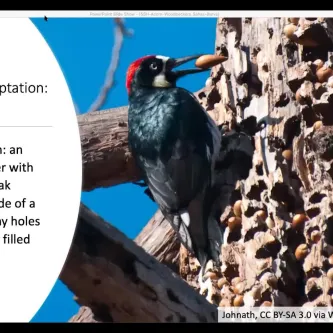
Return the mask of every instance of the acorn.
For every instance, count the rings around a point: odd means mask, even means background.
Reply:
[[[242,220],[238,217],[230,217],[228,220],[228,226],[230,230],[231,231],[232,231],[241,226],[242,222]]]
[[[299,18],[288,18],[288,21],[293,24],[296,25],[298,24],[299,20]]]
[[[317,79],[320,83],[327,82],[330,77],[333,76],[333,69],[327,66],[323,66],[316,71],[316,75]]]
[[[297,29],[297,26],[295,24],[291,23],[287,25],[286,25],[283,30],[283,31],[285,35],[288,39],[293,39],[297,38],[294,34],[294,33]]]
[[[298,214],[294,215],[294,216],[292,220],[292,228],[294,228],[294,229],[302,227],[308,219],[306,215],[301,213],[302,214]]]
[[[267,216],[266,212],[264,210],[260,210],[256,212],[256,217],[258,217],[258,218],[263,220],[264,221],[266,220]]]
[[[204,277],[206,278],[210,278],[212,280],[217,280],[218,278],[217,274],[214,272],[209,271],[205,273]]]
[[[322,121],[316,121],[313,125],[313,130],[316,131],[322,127],[323,125]]]
[[[313,230],[311,233],[311,237],[310,235],[311,240],[313,243],[317,243],[319,242],[321,238],[321,234],[320,231],[316,230]]]
[[[237,283],[233,288],[233,291],[234,293],[239,295],[243,293],[244,291],[245,286],[243,282],[241,282]]]
[[[332,280],[333,280],[333,268],[330,268],[327,272],[327,274],[326,274],[329,279]]]
[[[231,285],[234,286],[243,281],[241,279],[240,277],[236,277],[231,280]]]
[[[314,61],[313,63],[314,67],[315,65],[316,71],[323,67],[324,65],[324,61],[320,59],[318,59]]]
[[[297,247],[295,252],[295,256],[297,260],[302,260],[307,256],[309,252],[308,248],[306,244],[302,244]]]
[[[217,55],[203,55],[196,60],[195,65],[195,66],[203,69],[207,69],[222,63],[223,62],[229,59],[228,58],[228,57]]]
[[[285,149],[282,153],[282,157],[283,156],[285,160],[289,161],[292,160],[293,154],[292,150],[288,149],[286,151]]]
[[[242,213],[242,207],[241,209],[242,200],[237,200],[234,204],[233,209],[234,215],[237,217],[241,217]]]
[[[217,283],[218,288],[221,289],[222,289],[223,286],[227,284],[228,284],[228,282],[226,278],[224,277],[222,278],[220,278]]]
[[[299,104],[304,105],[306,104],[306,100],[301,94],[301,89],[298,89],[296,92],[295,96],[296,100]]]
[[[238,295],[234,298],[233,303],[233,304],[235,307],[239,307],[243,306],[244,302],[243,300],[243,296],[242,295]]]
[[[273,304],[269,301],[265,301],[259,306],[264,307],[271,307],[272,305]]]

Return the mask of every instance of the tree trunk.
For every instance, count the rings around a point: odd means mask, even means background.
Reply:
[[[255,136],[255,151],[253,157],[253,166],[246,180],[241,181],[240,187],[241,205],[240,228],[234,228],[231,219],[225,232],[227,243],[222,246],[222,272],[227,281],[222,290],[221,306],[232,304],[260,305],[264,302],[279,306],[311,304],[331,306],[330,294],[333,262],[331,258],[333,234],[330,226],[332,222],[332,127],[332,90],[316,70],[314,62],[319,58],[326,63],[332,50],[331,29],[331,19],[320,19],[313,21],[301,19],[297,27],[284,18],[247,18],[242,19],[219,19],[217,26],[216,52],[228,52],[229,60],[220,67],[215,67],[212,73],[212,84],[204,98],[210,113],[219,122],[227,121],[234,116],[245,118],[252,116],[265,120],[267,126]],[[224,224],[233,216],[231,212],[222,218]],[[294,34],[287,39],[287,31],[298,29]]]
[[[195,95],[218,125],[223,125],[225,139],[234,132],[240,120],[254,118],[265,123],[266,127],[254,136],[252,152],[247,141],[227,142],[222,146],[220,168],[217,172],[221,188],[221,223],[225,228],[225,242],[222,248],[222,265],[217,269],[211,266],[206,290],[202,290],[209,302],[219,306],[238,305],[272,305],[279,306],[298,305],[331,306],[331,293],[333,274],[332,183],[333,135],[333,82],[329,78],[333,73],[332,68],[320,67],[320,60],[333,67],[331,60],[333,33],[332,19],[300,19],[297,25],[290,24],[286,18],[260,18],[226,19],[220,18],[217,23],[216,38],[216,54],[228,54],[228,61],[213,68],[204,88]],[[126,132],[126,113],[124,108],[116,114],[111,111],[87,117],[79,116],[84,162],[84,191],[140,179],[128,152]],[[181,247],[173,231],[158,211],[136,239],[136,243],[180,275],[191,286],[197,289],[198,262]],[[144,314],[124,317],[119,314],[118,319],[130,321],[151,320]],[[93,316],[83,307],[79,316],[71,321],[92,320]],[[108,303],[117,302],[116,297],[110,296]],[[88,292],[83,289],[75,289],[84,295]],[[118,134],[111,136],[109,126]],[[76,248],[76,255],[80,255],[82,249]],[[70,259],[65,267],[71,269]],[[247,167],[250,154],[252,164]]]

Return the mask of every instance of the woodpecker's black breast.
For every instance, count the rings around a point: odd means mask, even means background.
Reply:
[[[211,164],[210,157],[213,153],[213,139],[208,122],[208,116],[192,94],[182,88],[156,89],[141,88],[134,91],[130,96],[129,115],[129,144],[132,152],[143,172],[147,183],[157,203],[168,212],[175,212],[187,207],[190,202],[210,180]]]

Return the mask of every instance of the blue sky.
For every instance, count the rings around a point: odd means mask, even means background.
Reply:
[[[95,99],[104,81],[106,71],[109,64],[112,50],[114,27],[112,19],[66,19],[51,19],[46,22],[42,19],[31,19],[49,45],[56,57],[62,69],[72,95],[73,100],[77,105],[81,113],[86,112]],[[144,19],[125,19],[126,26],[134,30],[134,36],[124,41],[119,67],[115,76],[116,84],[103,108],[104,109],[118,106],[127,105],[127,96],[125,86],[125,76],[128,65],[136,59],[148,54],[156,54],[175,57],[185,56],[200,53],[214,53],[216,18],[170,18],[164,19],[156,18]],[[156,210],[156,205],[145,195],[140,187],[130,184],[125,184],[106,189],[97,189],[90,192],[82,193],[82,200],[87,206],[126,234],[129,238],[135,238]],[[79,307],[73,300],[73,294],[58,280],[51,293],[32,321],[37,322],[66,322],[78,311]],[[178,84],[193,92],[203,87],[209,73],[203,73],[182,79]],[[127,209],[129,201],[132,209]]]

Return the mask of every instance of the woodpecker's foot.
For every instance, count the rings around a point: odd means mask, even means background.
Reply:
[[[199,289],[200,287],[199,293],[204,296],[205,296],[206,300],[212,303],[212,297],[214,293],[213,284],[211,278],[204,278],[204,268],[201,268],[200,272],[199,273],[198,279]]]

